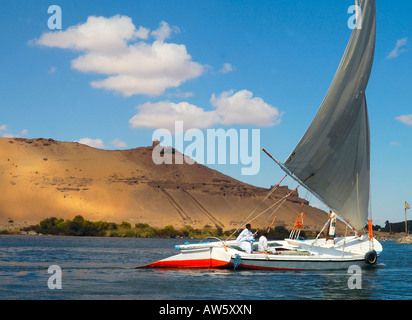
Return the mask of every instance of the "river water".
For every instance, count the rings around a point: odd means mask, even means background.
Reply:
[[[115,300],[119,299],[150,300],[325,300],[351,300],[355,299],[370,300],[412,300],[412,245],[400,244],[389,241],[383,242],[383,252],[376,267],[362,270],[361,289],[349,289],[348,282],[351,276],[346,270],[321,272],[317,271],[269,271],[213,270],[167,270],[135,269],[135,267],[155,261],[177,253],[174,249],[174,244],[181,244],[187,240],[174,239],[104,238],[81,237],[0,236],[0,300],[86,300]],[[57,275],[47,271],[53,264],[61,269],[61,289],[49,289],[50,278]],[[53,280],[50,287],[57,286],[58,282]]]

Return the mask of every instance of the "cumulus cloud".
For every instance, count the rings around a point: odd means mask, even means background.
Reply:
[[[121,52],[127,48],[127,41],[139,38],[147,38],[149,31],[141,27],[138,31],[130,18],[125,16],[116,15],[110,18],[90,16],[85,23],[70,27],[64,31],[55,31],[42,34],[40,38],[29,41],[29,44],[35,44],[49,47],[53,47],[65,49],[71,49],[77,51],[92,51],[110,53]]]
[[[7,130],[7,125],[4,124],[0,126],[0,131],[4,131]]]
[[[408,115],[402,115],[398,117],[394,118],[397,120],[409,126],[412,126],[412,114]]]
[[[151,32],[151,34],[156,40],[163,41],[168,38],[169,38],[172,33],[179,33],[180,31],[181,30],[177,27],[170,27],[166,22],[162,21],[160,24],[158,29]]]
[[[137,128],[141,127],[152,128],[164,128],[173,132],[175,127],[175,121],[183,121],[185,129],[196,128],[208,128],[219,122],[219,118],[216,111],[206,111],[201,108],[186,102],[174,103],[167,101],[162,101],[155,103],[148,102],[138,106],[138,113],[129,120],[132,127]]]
[[[224,92],[217,97],[214,93],[210,101],[215,109],[210,111],[204,109],[186,102],[174,103],[167,101],[163,101],[155,103],[148,102],[137,107],[138,113],[128,121],[132,127],[137,128],[143,127],[150,128],[164,128],[174,132],[175,121],[183,121],[185,129],[196,128],[202,129],[212,127],[219,124],[225,125],[240,124],[244,125],[271,126],[278,124],[280,121],[280,115],[278,109],[268,104],[262,99],[258,97],[254,97],[252,92],[246,90],[242,90],[235,93],[231,91]]]
[[[104,144],[102,140],[100,139],[93,139],[89,138],[85,137],[87,138],[82,138],[74,142],[77,142],[81,144],[88,145],[88,146],[101,149],[104,148]]]
[[[408,38],[406,37],[398,40],[397,39],[397,43],[395,47],[387,57],[386,59],[391,59],[399,57],[400,54],[406,50],[401,48],[407,44],[407,42]]]
[[[73,26],[64,31],[44,33],[39,39],[30,40],[29,44],[68,49],[81,52],[80,56],[71,62],[72,68],[81,72],[105,75],[105,79],[99,79],[91,82],[92,87],[111,90],[126,96],[141,94],[153,96],[161,95],[166,89],[180,86],[184,82],[200,76],[204,71],[204,66],[194,61],[184,45],[164,42],[170,35],[179,31],[178,27],[171,27],[165,21],[161,22],[158,29],[152,31],[143,27],[136,28],[130,17],[117,15],[109,18],[90,16],[85,23]],[[155,38],[152,42],[146,41],[151,37]]]
[[[253,125],[266,127],[278,124],[280,121],[280,115],[278,109],[268,104],[262,99],[258,97],[253,97],[253,93],[247,90],[242,90],[235,93],[234,94],[233,90],[224,92],[218,97],[213,93],[210,103],[215,107],[217,112],[221,118],[221,124],[227,125],[236,124]]]

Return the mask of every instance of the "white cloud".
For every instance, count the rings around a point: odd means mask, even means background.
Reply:
[[[390,145],[395,146],[399,146],[402,144],[399,142],[393,141],[395,142],[390,142]]]
[[[398,117],[394,118],[397,120],[409,126],[412,126],[412,114],[408,115],[402,115]]]
[[[174,132],[175,125],[175,121],[184,121],[184,129],[197,128],[207,128],[212,126],[218,122],[219,118],[215,111],[208,111],[186,102],[181,102],[177,104],[167,101],[163,101],[155,103],[148,102],[138,106],[139,113],[132,117],[129,121],[132,127],[137,128],[141,127],[152,128],[164,128]]]
[[[51,47],[55,47],[65,49],[70,49],[78,51],[93,51],[109,53],[117,53],[121,52],[127,48],[127,41],[139,38],[144,39],[148,37],[148,30],[142,27],[137,30],[130,17],[117,15],[110,18],[90,16],[85,23],[70,27],[64,31],[55,31],[42,34],[40,38],[29,41],[29,44],[36,44]]]
[[[151,32],[151,34],[156,40],[163,41],[168,38],[169,38],[172,32],[179,33],[180,31],[181,30],[177,27],[170,27],[166,22],[162,21],[159,25],[159,27],[158,29]]]
[[[101,149],[104,148],[104,144],[102,140],[100,139],[82,138],[77,141],[74,142],[79,142],[77,143],[88,145],[88,146]]]
[[[117,138],[115,139],[110,143],[114,146],[118,148],[123,148],[127,147],[127,144],[119,139]]]
[[[280,121],[280,115],[278,109],[268,104],[262,99],[258,97],[253,97],[253,93],[247,90],[242,90],[235,93],[231,90],[223,93],[217,97],[213,94],[210,101],[221,118],[221,124],[227,125],[236,124],[253,125],[266,127],[278,124]]]
[[[220,71],[222,73],[227,73],[232,72],[234,68],[233,67],[230,63],[224,63]]]
[[[175,121],[183,121],[185,130],[192,128],[209,128],[219,124],[227,125],[236,124],[263,126],[272,126],[280,123],[280,115],[278,109],[264,102],[262,98],[254,97],[250,91],[242,90],[235,93],[232,91],[224,92],[217,98],[214,93],[210,101],[216,110],[209,111],[186,102],[174,103],[167,101],[163,101],[155,103],[148,102],[138,106],[138,113],[128,121],[132,127],[137,128],[143,127],[150,128],[164,128],[174,132]]]
[[[178,27],[170,27],[165,21],[161,22],[159,28],[153,31],[142,27],[137,29],[129,17],[117,15],[110,18],[100,17],[89,17],[85,23],[71,27],[64,31],[44,33],[39,39],[35,39],[29,42],[31,44],[75,50],[81,52],[80,56],[71,62],[72,68],[81,72],[102,74],[108,77],[104,79],[92,81],[91,85],[96,88],[102,88],[120,93],[126,96],[141,94],[156,96],[160,95],[168,88],[180,86],[184,82],[200,76],[204,71],[204,66],[194,61],[184,45],[163,42],[173,32],[178,32]],[[143,41],[149,38],[149,34],[157,39],[151,43]]]
[[[192,92],[183,92],[179,89],[177,89],[176,92],[172,92],[167,94],[168,97],[174,97],[186,99],[185,98],[193,97],[194,95],[194,93]]]
[[[28,134],[28,130],[27,129],[23,129],[20,133],[21,134],[16,134],[9,132],[7,132],[3,133],[2,137],[9,138],[20,138]],[[4,124],[0,126],[0,131],[8,131],[8,126]]]
[[[405,50],[401,48],[407,44],[407,42],[408,38],[407,37],[397,40],[397,43],[395,47],[387,57],[386,59],[391,59],[399,57],[400,54],[405,51]]]

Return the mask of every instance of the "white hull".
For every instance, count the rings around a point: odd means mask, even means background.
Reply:
[[[346,269],[353,265],[364,267],[375,263],[377,261],[370,252],[375,252],[376,259],[382,252],[382,246],[377,240],[373,239],[373,248],[371,243],[367,237],[357,237],[337,238],[334,245],[326,244],[325,239],[313,240],[299,241],[287,239],[280,241],[269,241],[269,245],[272,245],[277,250],[277,254],[268,254],[256,252],[249,254],[239,250],[235,241],[228,241],[224,244],[220,241],[216,242],[180,245],[175,248],[181,251],[181,253],[139,268],[221,268],[244,269],[289,270],[319,270]]]

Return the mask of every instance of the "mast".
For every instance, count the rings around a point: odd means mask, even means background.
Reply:
[[[405,232],[407,235],[407,204],[405,200]]]

